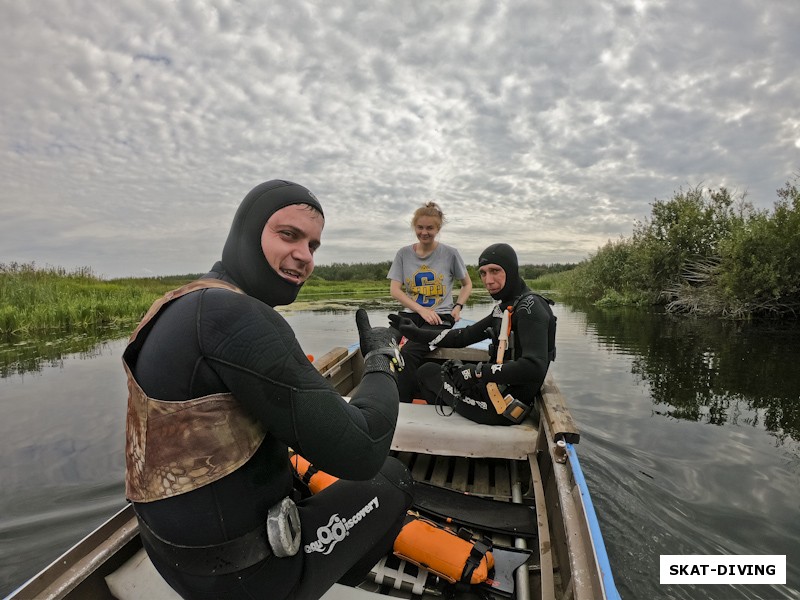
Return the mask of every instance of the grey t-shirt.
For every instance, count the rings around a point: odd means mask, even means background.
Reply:
[[[437,313],[448,314],[453,308],[453,289],[455,281],[459,281],[468,275],[466,267],[457,250],[440,242],[431,254],[423,258],[418,257],[412,245],[403,247],[398,251],[390,268],[387,279],[399,281],[408,297],[423,307],[435,309]]]

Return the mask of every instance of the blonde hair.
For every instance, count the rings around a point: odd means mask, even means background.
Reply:
[[[435,202],[429,201],[414,212],[411,223],[412,229],[416,227],[417,221],[422,217],[432,217],[438,219],[439,223],[439,228],[440,230],[446,221],[444,214],[440,207]]]

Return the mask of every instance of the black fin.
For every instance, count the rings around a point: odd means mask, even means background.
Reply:
[[[420,512],[439,519],[490,532],[501,533],[523,538],[533,538],[537,536],[537,523],[535,509],[527,505],[499,501],[472,495],[425,483],[414,481],[414,508]]]

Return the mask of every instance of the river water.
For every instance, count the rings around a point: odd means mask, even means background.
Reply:
[[[631,310],[607,310],[556,304],[558,320],[558,358],[551,368],[583,434],[577,448],[600,521],[619,590],[625,600],[648,598],[707,599],[800,599],[800,369],[800,328],[796,323],[759,325],[726,323]],[[125,332],[99,332],[97,337],[80,337],[0,346],[0,593],[5,596],[123,505],[125,382],[120,362]],[[662,586],[659,582],[659,556],[665,554],[787,555],[787,586],[749,585]],[[307,353],[320,356],[333,345],[345,345],[357,339],[352,305],[284,312]],[[377,303],[369,308],[373,325],[384,325],[391,307]],[[489,304],[467,306],[464,317],[476,319],[488,314]]]

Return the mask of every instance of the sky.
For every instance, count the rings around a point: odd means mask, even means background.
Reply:
[[[467,264],[476,264],[482,248],[502,240],[514,246],[523,265],[583,261],[608,241],[630,236],[635,223],[649,217],[652,203],[693,187],[727,188],[763,210],[773,208],[777,190],[800,173],[800,4],[795,0],[687,0],[455,1],[143,0],[1,0],[0,5],[0,263],[17,262],[74,269],[87,267],[103,278],[201,273],[218,260],[236,207],[253,186],[270,179],[289,179],[312,189],[325,210],[326,224],[316,264],[391,261],[399,247],[416,242],[410,223],[414,209],[429,200],[439,203],[447,217],[439,241],[456,247]]]

